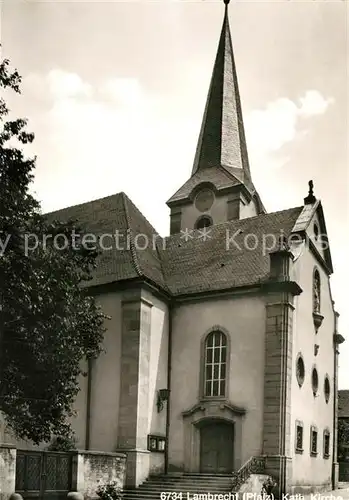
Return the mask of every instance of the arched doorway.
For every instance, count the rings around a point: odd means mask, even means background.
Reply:
[[[220,474],[231,473],[234,468],[234,427],[232,423],[222,420],[211,420],[200,426],[200,472],[205,473],[213,473]]]

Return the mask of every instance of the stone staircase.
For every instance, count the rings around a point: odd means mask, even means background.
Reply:
[[[215,494],[223,494],[232,491],[232,475],[203,474],[199,473],[185,473],[181,474],[172,474],[155,476],[151,476],[136,489],[128,489],[124,490],[124,500],[160,500],[163,492],[171,492],[182,493],[182,498],[178,495],[177,500],[186,500],[196,494],[210,493]],[[168,495],[168,500],[173,500],[175,496]]]

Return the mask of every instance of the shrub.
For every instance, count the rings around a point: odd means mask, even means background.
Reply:
[[[71,451],[76,449],[76,441],[74,437],[56,436],[48,448],[49,451],[63,451],[61,452]]]
[[[114,482],[104,485],[100,485],[96,491],[97,495],[99,496],[101,500],[119,500],[123,498],[123,494],[121,489],[118,487],[116,482]]]
[[[271,496],[274,489],[277,485],[277,483],[270,475],[264,482],[262,488],[261,495],[264,496]]]

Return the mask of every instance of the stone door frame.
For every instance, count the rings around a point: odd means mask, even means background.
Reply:
[[[234,439],[233,470],[237,470],[241,467],[242,451],[242,424],[245,410],[224,401],[203,401],[193,407],[189,410],[183,413],[184,437],[183,445],[184,453],[184,470],[187,472],[200,472],[200,426],[219,421],[223,421],[234,426]]]

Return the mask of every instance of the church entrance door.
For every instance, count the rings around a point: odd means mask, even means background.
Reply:
[[[222,474],[231,473],[233,470],[233,455],[234,433],[234,429],[233,425],[227,422],[212,421],[201,427],[200,432],[200,471],[203,473],[211,473]]]

